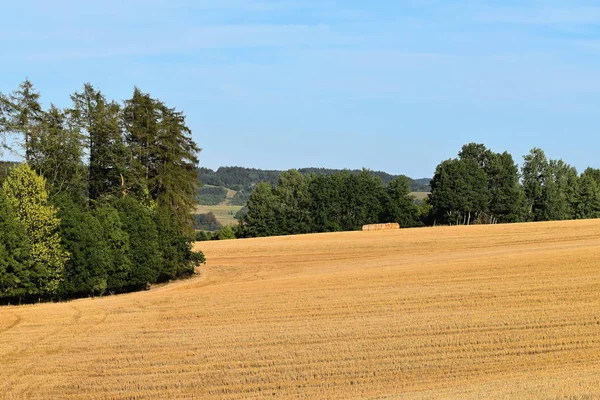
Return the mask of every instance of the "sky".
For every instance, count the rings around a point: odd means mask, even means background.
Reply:
[[[209,168],[233,165],[269,169],[312,167],[343,168],[366,168],[414,177],[431,177],[438,162],[455,156],[464,143],[481,142],[496,152],[509,151],[518,163],[532,147],[541,147],[550,158],[560,158],[582,170],[589,166],[599,167],[600,55],[600,4],[591,1],[347,0],[119,0],[85,1],[78,0],[32,1],[0,0],[0,92],[9,93],[28,77],[42,94],[43,105],[70,106],[69,95],[89,81],[109,98],[121,101],[131,96],[134,85],[185,113],[194,138],[201,148],[200,164]]]

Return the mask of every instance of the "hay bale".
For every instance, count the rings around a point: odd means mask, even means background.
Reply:
[[[395,230],[400,229],[400,224],[398,223],[386,223],[384,224],[375,224],[365,225],[362,227],[362,231],[374,231],[391,230]]]

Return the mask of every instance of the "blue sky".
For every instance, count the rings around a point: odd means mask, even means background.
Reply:
[[[420,1],[310,0],[284,1],[234,0],[184,0],[24,1],[0,0],[0,91],[7,93],[28,76],[42,93],[43,104],[69,105],[68,95],[90,81],[110,98],[122,100],[130,96],[134,85],[185,112],[201,151],[201,166],[239,165],[262,168],[283,169],[313,166],[337,168],[368,168],[419,177],[430,177],[439,161],[455,156],[463,143],[483,142],[495,151],[509,150],[518,162],[533,146],[542,147],[550,158],[561,158],[582,170],[588,166],[599,167],[600,57],[600,5],[584,1]]]

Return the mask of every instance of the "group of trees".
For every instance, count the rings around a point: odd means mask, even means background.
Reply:
[[[438,166],[431,182],[432,191],[428,201],[432,207],[432,216],[434,223],[451,224],[540,221],[592,218],[600,218],[600,169],[587,168],[580,176],[576,169],[562,160],[548,160],[542,149],[534,148],[525,156],[521,171],[509,153],[494,153],[482,144],[471,143],[464,146],[456,159],[445,160]]]
[[[410,194],[410,181],[404,177],[398,177],[384,185],[381,179],[366,170],[357,173],[348,171],[344,171],[329,175],[317,174],[301,174],[297,169],[280,173],[278,183],[274,186],[266,182],[259,183],[255,188],[248,202],[246,215],[241,218],[236,234],[240,237],[253,237],[321,232],[345,231],[359,229],[365,224],[393,221],[397,221],[404,227],[417,226],[421,224],[419,220],[419,210]]]
[[[430,182],[431,192],[422,204],[417,205],[410,193],[410,180],[401,177],[385,182],[378,175],[366,170],[359,172],[344,171],[332,174],[303,174],[294,170],[282,173],[275,185],[265,182],[257,184],[254,189],[236,231],[237,237],[248,237],[351,230],[360,229],[363,224],[386,222],[399,222],[402,227],[426,226],[439,224],[448,225],[484,224],[593,218],[600,218],[600,169],[587,168],[582,174],[562,160],[548,160],[541,148],[535,148],[525,157],[521,170],[509,152],[495,153],[482,144],[470,143],[462,147],[456,158],[443,161],[437,166],[434,177]]]
[[[45,111],[40,104],[40,95],[27,79],[11,95],[0,94],[0,143],[5,151],[21,154],[24,163],[7,165],[0,194],[0,300],[5,302],[63,298],[123,292],[145,288],[149,284],[192,274],[194,267],[204,260],[202,253],[192,251],[194,236],[191,213],[198,187],[196,169],[198,148],[192,139],[183,114],[135,88],[132,97],[121,104],[109,100],[89,83],[71,96],[72,107],[60,109],[52,105]]]

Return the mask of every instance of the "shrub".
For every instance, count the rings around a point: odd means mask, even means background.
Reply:
[[[227,240],[233,239],[237,238],[232,227],[230,226],[225,226],[213,234],[212,239],[213,240]]]
[[[193,216],[194,222],[194,228],[200,230],[216,231],[222,227],[222,225],[216,218],[215,214],[213,212],[209,212],[204,214],[197,214]]]

